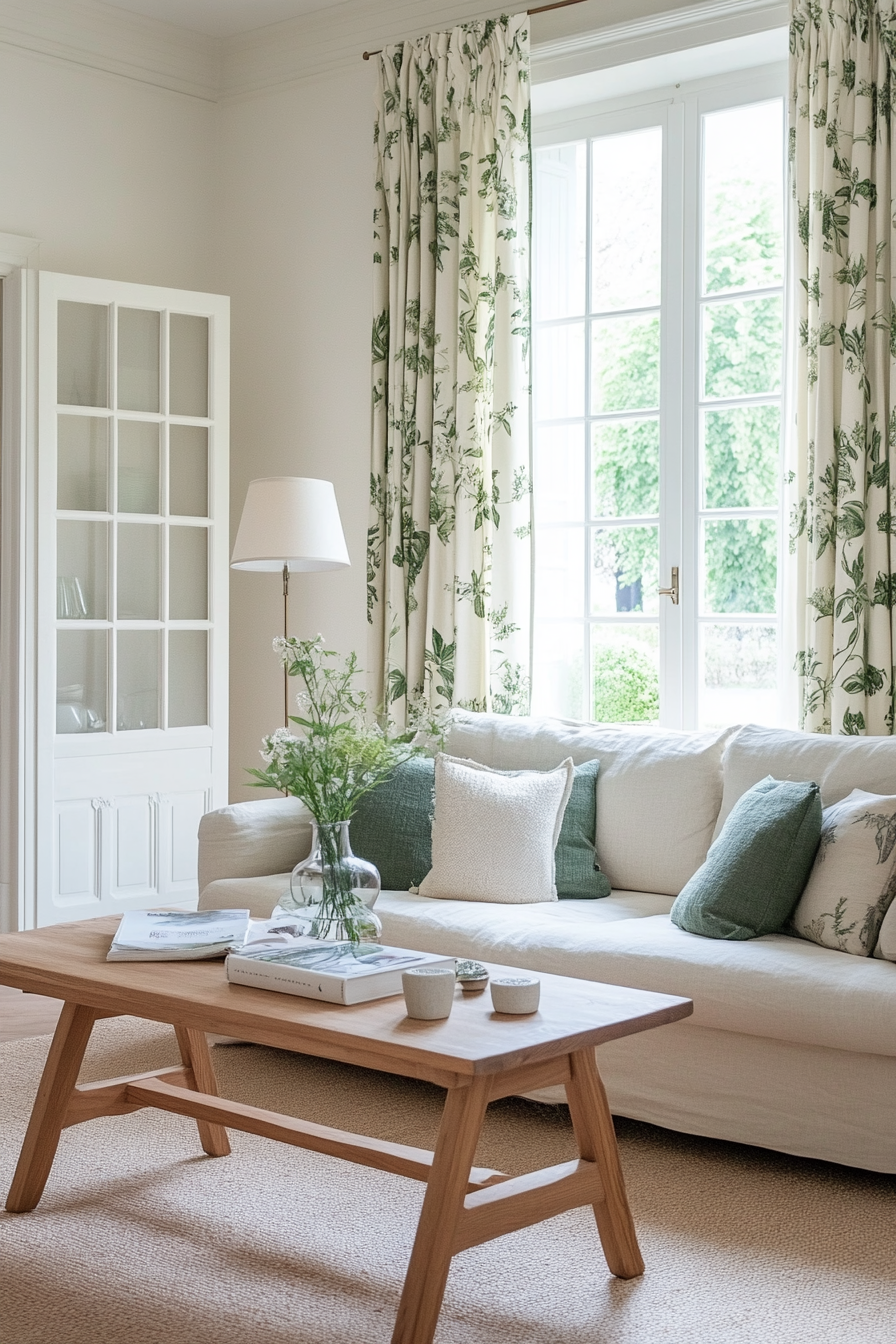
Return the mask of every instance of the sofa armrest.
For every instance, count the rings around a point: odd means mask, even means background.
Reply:
[[[211,882],[221,879],[265,876],[290,870],[310,853],[313,820],[309,809],[296,799],[289,797],[238,803],[206,814],[200,819],[199,832],[198,878],[200,895]]]

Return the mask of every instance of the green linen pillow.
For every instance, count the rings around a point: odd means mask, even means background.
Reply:
[[[596,792],[599,761],[592,760],[576,767],[572,789],[563,819],[555,854],[556,883],[558,899],[593,899],[609,896],[611,889],[609,881],[599,868],[595,851],[596,811]]]
[[[673,923],[687,932],[715,939],[746,940],[779,930],[790,917],[807,882],[821,837],[822,809],[818,784],[780,781],[769,776],[747,791],[736,803],[702,865],[677,896],[670,913]]]
[[[432,867],[432,825],[434,778],[434,760],[426,757],[413,757],[397,767],[387,779],[362,797],[351,820],[350,841],[353,853],[378,867],[383,890],[405,891],[418,886]]]

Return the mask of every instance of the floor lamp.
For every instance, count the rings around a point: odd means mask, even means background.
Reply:
[[[326,480],[282,476],[252,480],[249,485],[231,560],[231,567],[245,570],[283,573],[283,638],[288,638],[289,575],[291,571],[311,572],[345,568],[350,564],[333,485]],[[288,673],[284,664],[284,723],[288,728]]]

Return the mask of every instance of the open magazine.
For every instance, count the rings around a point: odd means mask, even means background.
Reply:
[[[208,959],[223,956],[234,947],[240,947],[245,943],[251,921],[248,909],[204,911],[128,911],[124,913],[107,956],[107,960],[147,961]]]

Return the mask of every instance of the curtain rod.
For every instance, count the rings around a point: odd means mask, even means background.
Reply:
[[[584,2],[584,0],[554,0],[554,2],[526,10],[528,16],[555,10]],[[382,49],[372,51],[364,51],[361,58],[366,61],[381,53]]]

